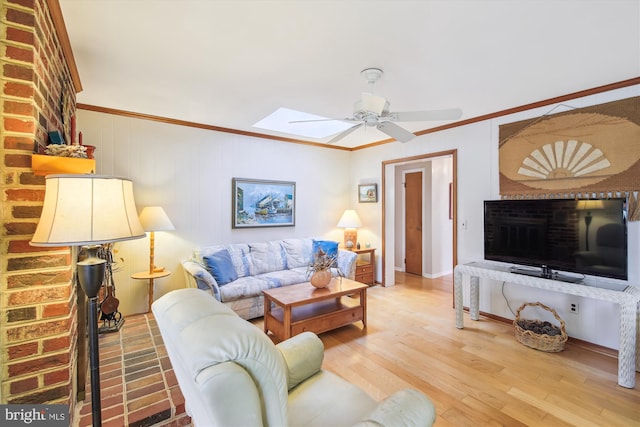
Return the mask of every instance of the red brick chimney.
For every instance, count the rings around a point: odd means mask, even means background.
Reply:
[[[69,248],[36,248],[29,245],[41,212],[44,195],[44,177],[34,175],[31,166],[31,155],[36,147],[47,145],[47,131],[60,130],[69,141],[69,119],[74,114],[76,94],[81,88],[66,36],[57,0],[0,0],[0,19],[7,25],[0,32],[0,64],[2,68],[0,96],[1,173],[2,198],[0,216],[2,222],[0,256],[0,403],[27,404],[68,403],[73,417],[76,395],[78,326],[77,313],[78,309],[76,288],[72,283],[71,252]]]

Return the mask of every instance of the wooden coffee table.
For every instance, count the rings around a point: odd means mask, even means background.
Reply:
[[[271,331],[275,337],[281,340],[285,340],[297,334],[307,331],[318,333],[324,332],[359,321],[366,327],[366,292],[368,285],[345,278],[333,278],[330,284],[325,288],[317,289],[307,282],[263,291],[264,299],[264,333]],[[273,301],[275,308],[270,307]]]

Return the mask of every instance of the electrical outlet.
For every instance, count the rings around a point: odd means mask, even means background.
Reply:
[[[574,314],[578,314],[579,312],[579,304],[577,303],[571,303],[570,306],[570,313]]]

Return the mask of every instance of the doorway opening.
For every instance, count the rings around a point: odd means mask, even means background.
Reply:
[[[449,150],[423,155],[383,161],[382,170],[381,200],[382,204],[382,244],[381,253],[382,282],[383,286],[395,285],[395,271],[408,271],[405,262],[410,251],[409,258],[416,254],[407,241],[413,238],[420,239],[420,271],[411,266],[412,272],[419,271],[420,276],[433,278],[445,274],[450,274],[457,263],[457,150]],[[411,200],[406,200],[405,184],[407,175],[415,179],[419,178],[422,189],[419,190],[422,201],[416,201],[415,194],[410,196]],[[413,236],[409,236],[406,230],[409,211],[418,210],[418,206],[422,211],[419,215],[422,222],[418,225],[414,224]]]

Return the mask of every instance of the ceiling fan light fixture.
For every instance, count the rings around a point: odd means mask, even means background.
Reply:
[[[383,75],[383,73],[382,69],[376,68],[369,68],[362,70],[360,74],[368,83],[372,85],[373,84]]]
[[[389,111],[390,104],[385,98],[372,95],[368,93],[363,93],[363,97],[354,103],[353,112],[354,117],[358,120],[364,120],[368,117],[375,116],[376,118],[387,115]]]

